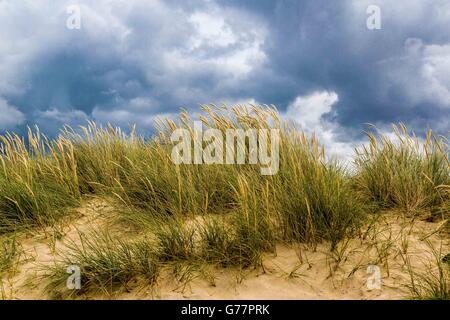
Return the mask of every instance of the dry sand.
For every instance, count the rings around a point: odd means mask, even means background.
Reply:
[[[338,249],[339,254],[331,254],[327,244],[322,244],[314,248],[303,245],[278,245],[275,253],[265,254],[263,261],[264,268],[257,270],[218,269],[211,267],[203,267],[200,272],[189,273],[194,277],[188,281],[178,281],[169,270],[165,271],[155,287],[146,287],[131,283],[125,292],[110,294],[98,294],[80,297],[91,299],[401,299],[408,296],[409,275],[405,263],[405,257],[409,259],[415,271],[428,272],[433,258],[430,247],[438,248],[442,247],[445,252],[449,252],[449,240],[437,231],[443,224],[405,218],[397,213],[382,213],[374,228],[367,233],[340,245]],[[8,299],[49,299],[53,294],[45,291],[45,283],[37,277],[42,271],[42,266],[54,263],[58,253],[65,250],[64,240],[78,241],[78,231],[85,232],[89,230],[110,227],[108,217],[112,209],[102,201],[95,200],[86,203],[79,212],[77,219],[59,230],[52,229],[33,234],[22,234],[17,238],[22,247],[21,262],[13,271],[3,276],[0,297]],[[381,269],[381,289],[369,289],[367,284],[370,274],[367,269],[369,265],[375,265]]]

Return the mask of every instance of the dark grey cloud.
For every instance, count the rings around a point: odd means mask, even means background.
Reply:
[[[293,95],[305,93],[322,88],[335,91],[339,96],[339,101],[334,107],[336,120],[343,126],[349,128],[361,128],[361,124],[368,122],[381,124],[400,121],[410,123],[419,129],[433,126],[445,133],[450,127],[449,119],[450,113],[448,95],[450,87],[449,77],[443,75],[443,70],[437,71],[429,70],[430,74],[426,75],[428,68],[441,68],[448,71],[450,59],[448,48],[450,41],[450,8],[447,1],[320,1],[279,1],[263,8],[258,5],[259,1],[242,2],[227,1],[250,11],[258,11],[267,18],[271,26],[271,36],[265,49],[271,63],[269,68],[289,85],[289,92],[284,94],[280,101],[282,106],[288,104]],[[366,25],[366,7],[371,4],[376,4],[381,8],[382,30],[367,30]],[[430,83],[436,81],[441,87],[440,94],[448,97],[436,97],[436,90]],[[414,56],[410,51],[412,42],[421,53]],[[431,53],[433,45],[435,52]],[[441,78],[437,75],[441,71]]]
[[[0,120],[0,130],[13,129],[19,130],[27,124],[37,123],[52,134],[64,123],[75,125],[83,123],[86,118],[123,125],[134,122],[149,131],[156,115],[172,116],[181,106],[195,110],[199,103],[251,101],[276,105],[283,112],[305,114],[303,108],[315,108],[313,104],[327,101],[336,94],[338,98],[329,107],[317,106],[324,112],[315,123],[318,129],[330,128],[329,143],[357,139],[366,122],[384,125],[401,120],[419,131],[431,127],[445,134],[450,130],[450,6],[446,0],[376,1],[355,0],[351,1],[298,0],[264,1],[260,0],[170,1],[71,1],[29,0],[19,1],[5,0],[0,3],[0,92],[0,111],[9,114]],[[67,5],[80,4],[82,24],[80,31],[66,29]],[[367,30],[367,7],[373,4],[381,8],[382,30]]]

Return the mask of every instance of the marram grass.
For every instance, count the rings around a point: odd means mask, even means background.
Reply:
[[[324,148],[316,139],[281,121],[275,108],[266,106],[243,106],[229,107],[203,106],[199,118],[205,127],[225,131],[229,129],[278,129],[280,133],[279,170],[275,175],[263,176],[256,165],[187,164],[175,165],[172,161],[170,135],[177,128],[187,129],[194,136],[194,124],[189,114],[183,110],[178,120],[167,119],[159,122],[157,134],[151,139],[145,139],[132,130],[127,134],[114,126],[101,127],[92,122],[77,130],[66,126],[56,139],[48,139],[36,129],[30,130],[27,139],[11,134],[0,136],[0,234],[23,228],[45,227],[56,223],[77,207],[82,198],[91,195],[115,198],[120,205],[118,209],[123,220],[137,227],[138,233],[152,240],[118,240],[106,234],[96,234],[89,238],[83,237],[82,244],[70,243],[67,253],[51,272],[54,286],[61,285],[67,263],[80,263],[88,287],[102,290],[126,283],[135,277],[143,277],[154,284],[161,266],[173,263],[194,261],[229,267],[260,266],[263,253],[274,251],[278,242],[300,242],[314,245],[326,241],[333,250],[340,241],[355,236],[371,214],[381,208],[399,208],[410,214],[428,211],[441,218],[448,219],[450,215],[450,176],[447,139],[433,135],[430,130],[422,143],[402,125],[394,127],[394,137],[369,134],[369,144],[358,149],[354,157],[355,171],[349,172],[337,160],[327,160]]]
[[[432,210],[442,215],[448,216],[450,211],[449,194],[448,189],[450,184],[449,155],[448,140],[444,137],[438,137],[433,135],[431,130],[428,130],[424,141],[420,142],[414,134],[410,134],[404,124],[393,126],[393,138],[380,134],[376,135],[367,133],[370,143],[358,150],[355,160],[358,169],[358,173],[353,179],[366,198],[381,207],[388,208],[401,208],[407,213],[415,213],[425,209]]]

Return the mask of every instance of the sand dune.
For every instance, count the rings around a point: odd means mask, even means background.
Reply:
[[[416,272],[430,272],[429,262],[433,260],[430,247],[449,249],[449,240],[438,231],[443,223],[418,220],[413,221],[394,212],[386,212],[381,215],[374,228],[367,233],[341,244],[334,254],[330,252],[328,244],[324,243],[314,248],[302,244],[290,245],[278,245],[275,253],[266,253],[263,260],[263,268],[242,270],[204,266],[189,273],[190,279],[179,281],[168,268],[162,274],[155,287],[143,286],[138,279],[130,283],[128,287],[113,293],[89,293],[78,298],[103,299],[399,299],[406,298],[409,293],[407,288],[410,278],[405,262],[408,257]],[[66,250],[65,243],[69,240],[78,241],[78,232],[87,232],[93,229],[108,229],[124,236],[131,234],[109,223],[112,210],[105,203],[92,200],[79,210],[78,217],[60,229],[61,237],[55,237],[55,229],[50,229],[34,234],[22,234],[17,237],[23,250],[21,261],[15,269],[3,277],[3,298],[12,299],[45,299],[59,297],[45,290],[45,282],[40,277],[44,266],[51,265],[62,251]],[[370,275],[367,270],[369,265],[379,266],[381,273],[381,289],[368,289],[367,282]]]

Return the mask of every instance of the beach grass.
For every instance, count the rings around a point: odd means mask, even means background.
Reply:
[[[356,236],[373,215],[386,208],[395,208],[408,215],[430,212],[433,216],[444,220],[450,218],[450,176],[447,139],[428,131],[423,139],[418,138],[402,124],[393,127],[393,134],[367,132],[369,143],[357,149],[353,157],[354,165],[351,171],[342,163],[326,155],[325,149],[313,134],[309,136],[292,125],[282,121],[276,109],[270,106],[203,106],[198,118],[206,128],[220,130],[276,129],[279,133],[279,171],[273,175],[262,175],[258,164],[175,164],[171,157],[173,144],[170,139],[171,132],[179,128],[185,129],[195,138],[194,122],[189,113],[183,110],[178,119],[165,119],[158,122],[156,134],[150,138],[141,137],[134,128],[126,132],[112,126],[103,127],[91,122],[77,130],[66,126],[55,139],[49,139],[37,129],[29,129],[27,138],[10,133],[0,136],[0,234],[54,225],[78,207],[82,198],[93,196],[115,198],[120,220],[136,227],[138,237],[134,239],[121,239],[106,233],[80,234],[80,242],[67,243],[67,251],[50,271],[52,287],[61,286],[67,277],[66,266],[75,263],[80,265],[86,287],[106,291],[116,286],[123,286],[136,277],[142,277],[155,284],[161,267],[171,263],[195,261],[225,267],[261,267],[263,253],[274,252],[278,243],[303,243],[314,246],[324,242],[329,243],[332,252],[342,241]],[[244,144],[245,150],[250,151],[247,139]]]

